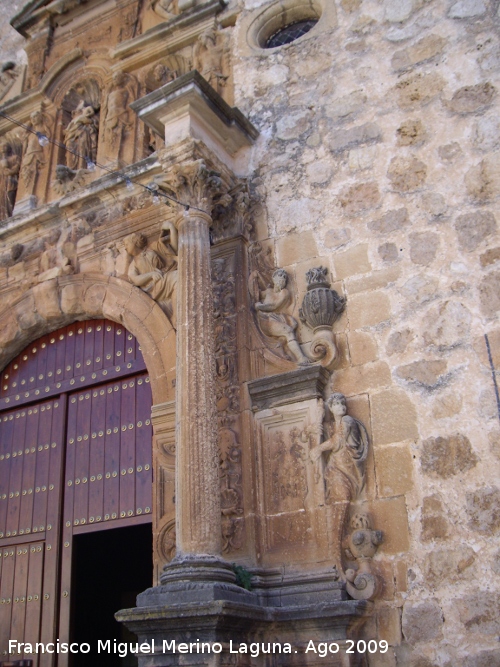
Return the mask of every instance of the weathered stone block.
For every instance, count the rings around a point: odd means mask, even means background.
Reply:
[[[442,638],[442,628],[444,621],[442,611],[439,605],[431,600],[423,602],[406,602],[403,609],[402,622],[403,633],[406,639],[410,644],[414,645],[420,642],[426,642]]]
[[[379,447],[374,450],[375,462],[375,470],[377,482],[377,488],[379,497],[390,497],[403,495],[412,488],[413,459],[408,445],[404,444],[399,445]]]
[[[500,599],[492,591],[484,590],[463,597],[455,601],[460,615],[460,620],[464,625],[467,631],[471,633],[479,633],[489,635],[497,635],[500,631]]]
[[[366,102],[367,98],[363,90],[356,90],[340,98],[334,100],[325,110],[326,115],[334,119],[334,120],[346,117],[360,111]]]
[[[405,330],[393,332],[390,336],[387,343],[386,349],[386,353],[390,356],[394,354],[400,354],[404,352],[409,344],[414,338],[414,335],[410,329],[405,329]]]
[[[472,316],[469,310],[458,301],[445,301],[429,311],[423,319],[423,339],[426,346],[434,347],[441,351],[454,348],[468,340],[471,326]]]
[[[435,389],[441,385],[446,381],[447,362],[443,360],[422,360],[401,366],[396,371],[397,375],[406,381],[428,389]]]
[[[448,536],[449,526],[445,514],[444,508],[441,499],[436,493],[435,495],[424,497],[421,512],[421,529],[422,527],[421,537],[422,541],[426,542],[436,539],[443,539]]]
[[[400,268],[397,266],[373,272],[365,277],[349,279],[346,283],[347,292],[349,295],[365,291],[382,288],[396,281],[400,275]]]
[[[446,202],[444,198],[441,194],[433,192],[428,193],[424,193],[421,198],[421,203],[423,208],[427,213],[433,217],[438,217],[444,215],[447,211],[447,206]]]
[[[447,15],[452,19],[469,19],[481,16],[486,13],[486,6],[482,0],[460,0],[454,3],[450,8]]]
[[[410,17],[415,8],[413,0],[384,0],[384,10],[385,18],[388,22],[395,23],[399,23],[404,21]]]
[[[330,149],[334,152],[340,152],[357,145],[376,142],[381,140],[381,131],[379,126],[374,123],[366,123],[366,124],[346,130],[340,130],[333,135],[330,141]]]
[[[353,365],[359,365],[368,363],[376,360],[378,355],[378,351],[376,342],[370,334],[358,331],[353,331],[348,336],[349,354]]]
[[[466,511],[469,518],[469,527],[480,533],[490,533],[497,534],[500,530],[500,491],[496,486],[481,488],[466,494]]]
[[[433,409],[432,414],[434,418],[439,419],[450,417],[460,412],[463,404],[461,396],[454,391],[437,397],[433,400]]]
[[[329,229],[325,236],[324,243],[327,248],[336,249],[341,247],[347,243],[351,238],[351,230],[348,228],[342,228],[338,229]]]
[[[464,667],[500,667],[500,651],[497,649],[492,649],[490,650],[483,650],[476,653],[467,655],[464,659]]]
[[[409,235],[410,245],[410,258],[413,263],[422,266],[429,266],[435,258],[439,245],[439,235],[433,232],[414,232]]]
[[[474,550],[470,547],[466,545],[461,545],[454,549],[436,549],[426,555],[424,568],[426,581],[433,586],[438,586],[450,580],[463,579],[460,575],[472,565],[476,558]]]
[[[460,249],[469,252],[475,250],[483,241],[497,231],[497,225],[495,217],[491,211],[481,211],[479,210],[459,216],[454,225],[456,230]]]
[[[368,294],[353,295],[349,300],[349,308],[347,314],[351,329],[358,329],[367,326],[372,326],[390,318],[391,314],[390,302],[386,294],[382,292],[372,292]]]
[[[479,291],[482,313],[488,317],[493,317],[500,309],[500,272],[497,271],[485,276],[479,285]]]
[[[387,174],[391,182],[394,189],[403,192],[408,192],[419,188],[425,181],[427,174],[427,166],[422,161],[412,157],[395,157],[391,160]]]
[[[306,172],[309,182],[314,185],[324,185],[330,180],[333,175],[333,167],[329,162],[322,160],[324,161],[315,161],[308,165],[306,169]]]
[[[391,61],[392,68],[397,71],[401,71],[440,55],[443,51],[448,40],[438,35],[430,34],[421,39],[413,45],[403,50],[397,51],[394,55]]]
[[[399,609],[390,607],[380,607],[377,613],[378,639],[387,641],[389,645],[396,645],[401,643],[401,618]]]
[[[398,146],[410,146],[422,143],[426,137],[426,131],[424,126],[420,119],[414,120],[405,120],[396,131]]]
[[[43,314],[44,318],[49,321],[61,317],[62,313],[59,303],[59,295],[58,286],[56,281],[49,281],[32,287],[35,301],[35,306],[38,312]]]
[[[350,276],[371,271],[371,265],[368,256],[368,244],[360,244],[343,252],[335,254],[334,259],[334,267],[337,280],[341,280]]]
[[[408,515],[404,497],[403,496],[379,500],[373,502],[374,525],[384,533],[384,540],[379,550],[388,555],[408,552],[409,546]]]
[[[438,289],[438,281],[434,278],[417,275],[407,281],[401,288],[401,293],[405,296],[409,303],[414,302],[418,304],[422,304],[427,302],[436,297]]]
[[[438,153],[441,160],[448,162],[448,161],[452,161],[462,155],[462,150],[460,144],[457,142],[453,142],[448,144],[440,146],[438,149]]]
[[[404,391],[395,388],[372,395],[371,399],[372,413],[373,439],[375,445],[395,443],[408,439],[418,438],[417,417],[415,408]]]
[[[378,361],[359,366],[338,370],[335,375],[335,385],[338,390],[347,395],[352,395],[357,394],[380,387],[384,387],[390,385],[392,381],[390,369],[386,363]]]
[[[353,215],[362,211],[376,207],[380,200],[380,193],[376,182],[366,182],[357,184],[343,189],[339,196],[339,202],[343,210],[346,215]]]
[[[61,291],[61,310],[65,313],[71,315],[78,315],[83,314],[83,283],[78,283],[76,284],[70,284],[63,287]]]
[[[474,113],[485,110],[492,102],[497,92],[494,86],[488,82],[475,85],[463,87],[456,91],[448,104],[448,108],[453,112],[463,114]]]
[[[480,255],[480,263],[483,268],[495,263],[500,260],[500,247],[495,247],[497,248],[492,248],[488,250],[484,253]]]
[[[467,191],[470,197],[480,202],[486,201],[500,194],[500,154],[494,154],[482,160],[478,165],[471,168],[465,175],[465,183]]]
[[[368,223],[368,228],[372,231],[383,235],[398,231],[408,226],[410,222],[408,216],[408,212],[406,208],[401,208],[394,210],[390,210],[379,219]]]
[[[465,436],[461,434],[456,434],[451,436],[445,437],[429,438],[422,443],[421,465],[422,471],[426,474],[446,479],[475,467],[478,461],[478,457],[473,451],[469,439]]]
[[[500,119],[495,116],[486,116],[478,119],[473,131],[472,139],[474,146],[480,150],[487,151],[494,150],[500,142]]]
[[[318,253],[316,242],[312,231],[308,231],[298,234],[288,234],[278,239],[276,246],[277,265],[281,267],[289,266],[298,262],[314,258]]]
[[[500,368],[500,329],[493,329],[487,333],[491,360],[495,368]],[[473,344],[474,349],[484,367],[490,368],[490,360],[484,334],[475,338]]]
[[[396,86],[399,107],[403,109],[414,108],[428,103],[440,93],[444,86],[444,81],[437,73],[419,74],[412,75],[401,81]]]
[[[390,262],[396,262],[399,258],[399,251],[397,246],[393,243],[387,243],[389,242],[383,244],[378,247],[378,253],[383,262],[389,263]]]

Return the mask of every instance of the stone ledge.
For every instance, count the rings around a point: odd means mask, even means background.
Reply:
[[[323,367],[316,364],[276,375],[257,379],[248,383],[248,388],[253,410],[261,410],[313,399],[323,398],[323,392],[330,378],[330,373]]]

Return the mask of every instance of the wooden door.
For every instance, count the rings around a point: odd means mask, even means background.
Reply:
[[[152,459],[151,394],[149,381],[140,349],[134,337],[121,326],[101,319],[72,325],[42,338],[30,346],[3,371],[0,392],[0,660],[7,660],[9,638],[26,643],[68,641],[70,636],[71,564],[73,537],[79,533],[151,521],[152,489]],[[22,650],[10,655],[11,659],[33,659],[34,667],[65,666],[68,655],[32,654]]]

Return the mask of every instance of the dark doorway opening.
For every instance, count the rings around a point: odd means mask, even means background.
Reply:
[[[88,643],[92,649],[88,655],[78,654],[72,656],[71,667],[88,667],[89,663],[94,667],[133,667],[137,665],[137,659],[129,654],[122,656],[114,648],[120,643],[135,643],[137,638],[114,619],[114,613],[120,609],[134,607],[136,595],[152,585],[152,527],[150,523],[78,535],[74,536],[71,629],[71,641],[81,644]],[[98,652],[98,641],[109,642],[109,651]]]

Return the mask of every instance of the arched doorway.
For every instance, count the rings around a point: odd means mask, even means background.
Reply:
[[[124,529],[131,530],[132,543],[137,543],[141,527],[151,523],[152,501],[152,464],[151,387],[140,347],[134,336],[119,324],[102,319],[78,322],[44,336],[31,344],[2,371],[0,395],[0,661],[7,659],[9,639],[24,643],[66,642],[78,635],[70,625],[83,609],[74,595],[85,576],[85,564],[96,550],[110,550],[113,544],[126,540]],[[30,653],[22,646],[17,648],[11,659],[32,659],[35,666],[68,665],[68,654]],[[117,599],[116,610],[124,605]]]

